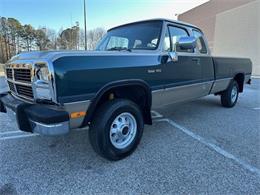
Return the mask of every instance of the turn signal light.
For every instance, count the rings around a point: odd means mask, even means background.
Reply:
[[[74,119],[86,116],[86,112],[82,112],[84,111],[80,112],[74,112],[70,114],[70,118],[73,119]]]

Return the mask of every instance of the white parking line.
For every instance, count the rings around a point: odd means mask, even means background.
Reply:
[[[21,131],[6,131],[8,132],[4,132],[0,133],[0,141],[11,140],[24,138],[33,137],[39,136],[39,134],[35,133],[28,133]],[[86,131],[90,128],[88,127],[85,128],[77,129],[70,131],[73,132],[77,132]]]
[[[73,132],[77,132],[90,130],[89,129],[88,125],[87,127],[75,129],[71,131]]]
[[[245,169],[249,170],[251,172],[257,174],[260,178],[260,170],[257,168],[240,159],[236,157],[232,154],[224,150],[218,146],[214,144],[211,143],[204,138],[196,134],[184,127],[178,124],[172,120],[165,118],[163,119],[159,119],[155,121],[160,122],[166,122],[168,123],[172,126],[180,130],[184,133],[203,144],[212,149],[219,154],[234,161]]]
[[[6,135],[15,134],[24,133],[21,131],[5,131],[7,132],[2,132],[0,133],[0,137]]]
[[[21,131],[6,131],[8,132],[4,132],[0,133],[0,141],[8,140],[19,139],[23,138],[34,137],[39,136],[39,134],[35,133],[28,133]],[[88,127],[85,128],[77,129],[70,131],[73,132],[77,132],[86,131],[90,128]]]
[[[256,107],[258,108],[253,108],[253,110],[260,110],[260,107]]]
[[[163,116],[159,113],[153,110],[151,111],[152,115],[153,120],[154,119],[158,118],[162,118]]]
[[[10,140],[15,139],[23,138],[32,137],[39,136],[39,134],[33,134],[27,133],[29,134],[15,135],[8,136],[2,137],[0,137],[0,141]]]

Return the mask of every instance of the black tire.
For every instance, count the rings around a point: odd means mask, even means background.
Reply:
[[[224,91],[221,95],[221,102],[222,106],[226,107],[227,108],[231,108],[235,106],[238,100],[239,92],[239,87],[237,81],[233,80],[230,84],[226,91]],[[233,88],[237,92],[235,96],[234,97],[234,92],[232,95]]]
[[[100,107],[95,114],[93,119],[90,125],[89,136],[90,142],[94,150],[100,155],[105,158],[109,160],[114,160],[112,161],[120,160],[128,156],[133,153],[133,152],[137,147],[141,139],[143,132],[144,125],[142,113],[137,105],[133,102],[129,100],[123,99],[114,99],[116,100],[109,101],[100,106]],[[115,147],[112,143],[110,136],[110,129],[112,124],[121,113],[130,113],[134,118],[136,122],[136,127],[135,136],[132,136],[132,140],[127,147],[121,149]]]

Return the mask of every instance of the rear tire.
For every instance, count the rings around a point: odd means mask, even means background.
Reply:
[[[230,84],[228,88],[221,94],[221,102],[222,106],[229,108],[231,108],[235,106],[238,100],[239,92],[239,87],[237,81],[233,80]]]
[[[94,150],[100,155],[105,158],[109,160],[120,160],[130,155],[137,147],[141,139],[143,132],[144,125],[142,113],[137,105],[133,102],[129,100],[121,99],[114,99],[116,100],[109,101],[103,104],[97,111],[91,123],[89,132],[89,136],[90,142]]]

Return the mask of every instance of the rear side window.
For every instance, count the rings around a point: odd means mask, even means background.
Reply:
[[[193,30],[193,35],[197,40],[197,49],[200,53],[205,54],[207,54],[207,50],[205,42],[203,38],[203,37],[202,33],[197,30]]]
[[[173,26],[169,26],[170,37],[172,46],[173,47],[173,51],[180,52],[186,52],[191,53],[194,51],[192,50],[184,50],[177,46],[176,43],[178,42],[179,38],[184,37],[185,37],[189,36],[188,32],[185,29]]]

